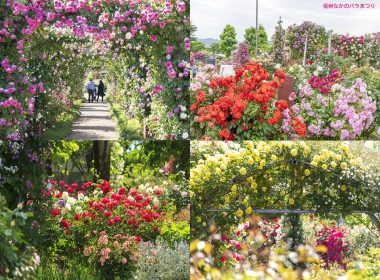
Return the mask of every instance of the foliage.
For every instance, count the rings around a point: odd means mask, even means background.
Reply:
[[[167,243],[172,245],[172,244],[176,242],[180,242],[182,240],[188,242],[190,242],[190,226],[188,222],[173,222],[165,224],[161,228],[161,233],[160,235]]]
[[[202,42],[198,41],[191,41],[191,52],[194,53],[198,52],[203,51],[206,49],[206,45]]]
[[[256,28],[252,27],[250,27],[245,30],[244,38],[244,42],[248,44],[250,52],[253,53],[256,51]],[[268,50],[268,36],[265,29],[263,25],[260,24],[258,30],[258,51],[260,52],[264,52]]]
[[[221,53],[220,43],[214,43],[212,44],[211,45],[209,49],[210,49],[210,50],[213,54],[217,54]]]
[[[134,279],[149,279],[166,280],[189,279],[189,264],[188,260],[189,252],[189,244],[185,242],[181,241],[172,245],[171,245],[160,239],[153,243],[149,242],[140,244],[139,247],[140,258],[136,265],[136,271],[133,275]]]
[[[236,48],[237,42],[236,37],[236,33],[235,28],[231,25],[227,24],[224,29],[221,35],[220,36],[220,41],[219,45],[220,49],[224,55],[228,58],[230,57],[232,53]]]
[[[299,214],[292,214],[288,213],[290,214],[285,214],[283,219],[282,220],[282,230],[284,234],[283,240],[287,242],[288,246],[289,247],[293,249],[303,244],[304,244],[303,231],[301,218]]]
[[[23,232],[26,226],[26,220],[33,215],[29,212],[22,212],[23,205],[20,203],[16,209],[12,211],[6,208],[5,207],[5,200],[0,194],[0,276],[1,279],[33,279],[33,278],[40,263],[40,258],[36,251],[36,249],[28,244],[25,239]]]

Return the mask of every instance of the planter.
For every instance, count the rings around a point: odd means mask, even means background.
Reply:
[[[286,76],[285,82],[279,90],[278,96],[278,100],[284,100],[288,102],[289,106],[290,107],[294,105],[294,101],[290,101],[289,98],[290,94],[294,91],[295,81],[294,77],[290,76]]]

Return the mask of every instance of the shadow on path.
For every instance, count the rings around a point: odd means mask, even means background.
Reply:
[[[73,123],[72,127],[72,131],[70,135],[65,140],[118,140],[119,136],[116,130],[116,123],[111,117],[109,106],[105,103],[95,103],[86,103],[82,106],[81,110],[81,114],[79,118]]]

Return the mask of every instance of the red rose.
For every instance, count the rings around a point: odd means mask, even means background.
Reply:
[[[121,217],[119,216],[115,216],[114,221],[116,224],[120,222],[121,222]]]
[[[156,196],[160,196],[163,192],[161,189],[157,189],[156,191],[155,189],[155,194]]]
[[[153,219],[158,219],[160,215],[157,213],[153,213],[152,217],[153,215]]]
[[[107,211],[105,212],[104,213],[104,217],[108,217],[112,216],[112,212],[108,211]]]
[[[137,194],[135,198],[138,202],[139,201],[143,200],[143,195],[139,194],[138,195]]]
[[[74,219],[78,221],[81,220],[81,215],[77,213],[76,215],[75,213]]]
[[[61,221],[62,226],[66,229],[68,229],[70,225],[68,221],[64,219]]]
[[[60,210],[57,208],[53,208],[51,212],[52,216],[55,217],[60,215]]]

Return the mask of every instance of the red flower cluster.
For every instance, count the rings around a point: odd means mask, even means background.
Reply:
[[[293,118],[292,121],[292,127],[295,133],[302,138],[306,137],[307,129],[307,127],[305,123],[300,120],[296,118]]]
[[[141,192],[134,188],[130,188],[129,191],[125,188],[119,188],[116,192],[112,190],[111,184],[107,181],[100,181],[96,183],[89,182],[84,184],[80,187],[76,184],[69,185],[61,182],[49,181],[54,186],[49,193],[59,191],[53,198],[50,194],[48,197],[56,201],[54,207],[51,211],[52,218],[59,218],[59,221],[65,231],[69,234],[69,228],[77,226],[79,222],[86,224],[91,223],[100,227],[106,226],[111,227],[121,224],[123,228],[130,227],[130,229],[137,230],[140,226],[144,225],[152,227],[153,231],[159,230],[158,223],[152,223],[165,216],[165,212],[160,211],[160,205],[157,204],[158,199],[164,192],[160,189],[156,189],[153,193],[145,192]],[[73,211],[63,210],[67,202],[62,197],[63,192],[69,189],[76,189],[70,196],[79,200],[80,193],[86,196],[86,200],[81,200],[80,205],[83,211],[80,213],[73,213]],[[103,197],[99,197],[92,195],[97,188],[103,190]]]
[[[218,78],[210,81],[209,87],[213,92],[211,103],[206,101],[206,91],[198,91],[196,97],[196,102],[191,105],[191,110],[197,114],[197,121],[200,123],[208,123],[209,129],[216,125],[221,128],[218,134],[221,139],[234,140],[234,134],[231,130],[241,128],[243,132],[254,127],[252,123],[256,122],[263,123],[264,119],[268,119],[268,123],[272,125],[277,124],[281,118],[281,110],[286,107],[283,100],[276,108],[275,116],[269,118],[270,113],[268,109],[272,104],[273,99],[277,96],[277,91],[285,81],[285,74],[278,69],[270,82],[271,75],[262,67],[259,64],[251,62],[237,69],[234,77]],[[249,121],[242,121],[245,112],[250,104],[256,104],[259,108],[256,114],[248,116]]]
[[[326,94],[330,93],[332,86],[338,82],[341,78],[341,73],[340,75],[339,69],[335,69],[326,77],[318,78],[320,77],[314,76],[309,79],[309,83],[313,89],[318,89],[322,93]]]
[[[268,119],[268,123],[272,125],[276,125],[277,124],[281,121],[282,117],[282,112],[287,109],[289,108],[288,104],[287,102],[283,100],[280,100],[275,102],[275,109],[276,107],[273,117]]]

